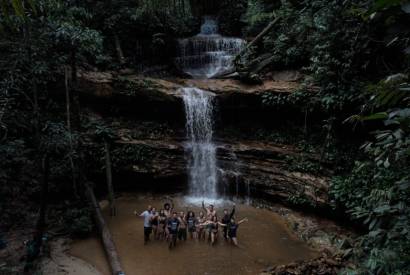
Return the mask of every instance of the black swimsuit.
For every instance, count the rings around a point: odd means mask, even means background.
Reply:
[[[159,217],[157,216],[153,218],[155,219],[152,220],[152,225],[157,226],[158,226],[159,220],[158,222]]]
[[[231,238],[236,238],[237,234],[238,224],[228,224],[228,236]]]
[[[217,233],[218,231],[218,224],[213,222],[213,223],[210,224],[210,228],[212,232]]]
[[[195,232],[196,230],[196,219],[191,217],[192,218],[188,218],[188,228],[189,232]]]

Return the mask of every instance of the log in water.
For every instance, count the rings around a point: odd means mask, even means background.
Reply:
[[[242,205],[237,205],[237,218],[249,217],[249,222],[241,225],[238,231],[239,248],[226,243],[220,235],[216,245],[212,246],[205,242],[199,242],[195,240],[188,240],[184,242],[178,242],[176,248],[170,251],[164,241],[152,241],[147,246],[143,246],[143,219],[133,215],[134,210],[141,212],[150,204],[160,208],[164,201],[158,197],[135,195],[129,194],[117,200],[118,215],[110,218],[108,203],[103,208],[104,214],[116,244],[123,266],[127,275],[164,275],[186,275],[190,274],[227,275],[233,274],[237,275],[256,274],[266,267],[314,257],[316,253],[310,249],[302,242],[296,239],[288,230],[283,219],[276,214],[267,210],[254,208],[250,206]],[[106,262],[104,252],[99,240],[96,236],[95,238],[77,241],[73,245],[70,253],[94,265],[104,274],[109,275],[110,270]],[[190,209],[198,213],[200,205],[190,205],[181,199],[175,199],[176,209],[186,211]],[[222,214],[223,207],[231,208],[232,204],[226,201],[224,205],[217,205],[218,216]]]

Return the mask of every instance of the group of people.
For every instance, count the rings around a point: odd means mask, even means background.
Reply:
[[[144,218],[144,245],[150,240],[150,236],[153,232],[154,239],[159,240],[165,240],[169,242],[169,248],[171,249],[176,246],[177,240],[186,241],[189,235],[189,239],[208,240],[213,246],[218,238],[220,226],[222,229],[223,236],[226,241],[231,241],[234,245],[238,246],[237,233],[239,225],[248,221],[247,217],[237,222],[235,218],[235,205],[229,213],[227,209],[223,210],[222,218],[219,221],[216,209],[212,204],[206,207],[202,201],[202,210],[197,217],[193,211],[187,211],[187,214],[183,211],[178,212],[174,210],[174,205],[171,199],[170,201],[165,203],[163,209],[158,210],[150,205],[145,211],[140,214],[135,210],[134,214]]]

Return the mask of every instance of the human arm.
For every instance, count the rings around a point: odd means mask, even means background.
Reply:
[[[244,222],[248,222],[248,218],[246,218],[242,219],[242,220],[238,222],[238,225]]]
[[[210,221],[206,221],[202,223],[199,223],[199,226],[205,226],[213,222]]]
[[[223,227],[227,227],[227,224],[226,224],[219,222],[218,223],[219,225]]]
[[[236,207],[236,206],[234,203],[232,210],[230,214],[230,219],[232,219],[235,213]]]
[[[137,215],[140,217],[144,217],[146,212],[147,211],[145,211],[140,214],[139,215],[136,209],[134,212],[134,215],[138,216]]]
[[[202,208],[207,214],[208,210],[205,206],[204,201],[202,201]]]

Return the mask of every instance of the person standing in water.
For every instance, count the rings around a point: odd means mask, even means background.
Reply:
[[[178,218],[180,223],[178,231],[178,238],[181,242],[183,240],[186,241],[187,239],[187,218],[184,212],[182,210]]]
[[[168,220],[172,217],[172,213],[174,208],[173,200],[168,197],[167,198],[168,201],[165,203],[164,204],[164,213],[166,217],[166,224],[168,224]],[[168,240],[170,236],[169,237],[169,232],[168,227],[165,227],[165,236],[166,240]]]
[[[161,209],[159,213],[158,220],[158,227],[157,234],[156,238],[159,240],[163,240],[165,237],[166,224],[167,218],[164,212],[164,209]]]
[[[157,212],[155,207],[153,207],[151,212],[152,216],[151,221],[153,232],[154,239],[156,239],[158,233],[159,217],[159,213]]]
[[[187,220],[189,236],[190,236],[190,239],[194,239],[197,238],[197,225],[198,221],[195,217],[195,213],[193,211],[189,211],[188,214]]]
[[[204,212],[201,211],[199,214],[199,217],[197,219],[197,224],[196,228],[197,230],[197,234],[198,240],[205,240],[205,234],[206,236],[205,227],[203,224],[206,222],[206,216],[205,218]]]
[[[152,211],[152,207],[153,206],[149,205],[146,210],[139,215],[139,216],[144,218],[144,244],[145,246],[150,239],[150,235],[152,232],[152,220],[153,216]],[[137,215],[137,211],[134,211],[134,214]]]
[[[228,224],[220,223],[218,224],[221,225],[223,227],[227,227],[228,229],[228,236],[229,238],[235,246],[238,246],[237,234],[238,226],[244,222],[248,222],[248,220],[249,219],[245,218],[238,222],[236,222],[234,218],[231,218],[230,222]]]
[[[226,224],[228,224],[234,216],[235,212],[235,204],[232,209],[230,214],[228,214],[228,210],[226,209],[224,209],[223,214],[224,214],[221,220],[221,223]],[[225,240],[228,240],[228,227],[224,226],[226,227],[223,227],[223,236]]]
[[[169,218],[171,218],[173,212],[174,206],[174,204],[171,198],[169,198],[168,196],[166,204],[165,202],[164,205],[164,214]]]
[[[206,221],[203,225],[205,225],[207,229],[208,233],[208,241],[210,241],[211,245],[213,245],[215,244],[217,240],[218,232],[219,226],[218,228],[219,223],[216,215],[214,216],[212,216],[211,220]]]
[[[168,221],[167,226],[169,234],[169,249],[171,249],[176,246],[177,237],[180,224],[180,222],[179,220],[176,212],[175,211],[170,219],[168,219]]]
[[[213,216],[217,216],[216,210],[215,210],[213,205],[211,204],[210,203],[209,207],[205,207],[204,201],[202,201],[202,207],[203,209],[206,213],[207,220],[211,221],[213,217]]]

